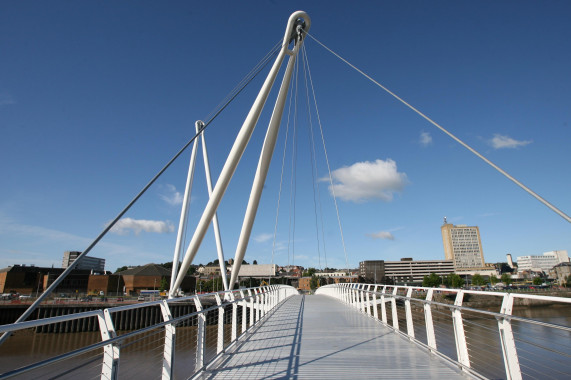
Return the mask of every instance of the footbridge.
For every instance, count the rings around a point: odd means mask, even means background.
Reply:
[[[362,284],[325,285],[311,295],[303,295],[291,286],[276,285],[134,304],[0,326],[0,331],[13,333],[0,348],[2,357],[0,378],[114,379],[123,378],[167,379],[262,378],[492,378],[496,379],[569,378],[571,371],[569,359],[571,328],[568,324],[560,324],[518,315],[517,308],[523,304],[570,310],[571,298],[507,293]],[[39,357],[32,346],[26,358],[10,359],[10,352],[26,343],[26,337],[42,326],[77,323],[90,318],[98,327],[98,333],[86,336],[71,349],[55,344],[49,355]],[[162,317],[162,322],[151,324],[141,317],[136,330],[120,330],[115,327],[137,309],[148,310],[143,315],[155,313]],[[171,315],[172,305],[191,302],[193,309],[182,315]],[[477,298],[488,301],[485,308],[467,307],[462,304],[469,299],[472,304]]]

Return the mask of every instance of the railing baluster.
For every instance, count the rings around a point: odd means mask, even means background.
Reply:
[[[224,340],[224,319],[225,311],[219,294],[217,292],[215,295],[216,302],[218,306],[218,318],[217,341],[217,354],[219,354],[223,351],[224,347],[223,348]]]
[[[235,299],[234,292],[231,291],[229,294],[230,300],[232,303],[232,317],[231,338],[231,342],[234,342],[237,338],[237,316],[238,304],[233,301],[237,301]]]
[[[510,318],[500,318],[498,321],[503,358],[506,372],[506,378],[509,380],[522,380],[522,375],[512,329]],[[512,294],[506,294],[503,300],[500,313],[508,315],[511,315],[513,307],[513,298]]]
[[[398,332],[399,330],[399,324],[398,317],[396,300],[396,296],[398,291],[398,287],[395,286],[393,289],[393,296],[391,299],[391,303],[393,326]]]
[[[244,291],[240,290],[241,299],[242,307],[242,313],[241,322],[242,327],[241,331],[242,335],[247,329],[247,302]]]
[[[174,378],[175,347],[176,337],[176,328],[174,324],[170,324],[165,326],[165,336],[163,352],[163,357],[162,380],[168,380]],[[162,316],[164,321],[172,320],[172,316],[167,301],[164,299],[160,305]]]
[[[435,336],[435,332],[433,322],[431,304],[428,302],[424,304],[425,323],[426,327],[427,339],[428,346],[433,350],[437,351],[437,348]],[[433,295],[433,289],[428,289],[426,299],[426,301],[432,301]]]
[[[204,313],[200,313],[197,318],[197,340],[196,359],[196,363],[195,370],[197,371],[202,369],[204,365],[204,355],[205,337],[205,333],[206,317]],[[202,305],[200,301],[198,295],[193,298],[197,312],[203,310]]]
[[[378,320],[379,316],[378,318],[377,300],[377,295],[378,285],[375,285],[373,291],[373,297],[372,295],[373,301],[372,307],[373,309],[373,315],[376,320]]]
[[[465,335],[463,323],[461,310],[459,308],[455,308],[452,313],[455,336],[456,347],[458,359],[458,363],[459,362],[466,367],[470,368],[470,361],[467,347],[467,343]],[[464,292],[461,289],[457,294],[454,305],[457,306],[462,306]]]
[[[411,287],[412,288],[408,288],[406,297],[405,302],[405,308],[407,327],[407,334],[409,337],[414,339],[415,337],[413,322],[411,304],[410,298],[411,300],[413,288]]]
[[[381,297],[381,311],[382,321],[386,326],[388,323],[387,314],[386,310],[385,297],[387,285],[384,285],[382,290]]]
[[[104,351],[101,375],[101,380],[117,380],[118,378],[120,353],[120,347],[116,344],[109,344],[104,347]],[[117,336],[112,319],[107,308],[104,312],[100,312],[97,316],[101,335],[103,341],[108,340]]]

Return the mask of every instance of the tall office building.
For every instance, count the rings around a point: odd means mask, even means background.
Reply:
[[[456,226],[448,223],[444,217],[444,223],[441,228],[445,255],[445,260],[453,260],[455,269],[459,270],[479,269],[485,267],[484,259],[479,230],[477,226],[458,225]]]
[[[92,270],[96,272],[103,273],[105,272],[105,259],[87,256],[86,255],[76,267],[75,269],[83,269]],[[65,251],[63,257],[62,264],[62,268],[66,268],[70,266],[79,256],[82,252],[72,251]]]

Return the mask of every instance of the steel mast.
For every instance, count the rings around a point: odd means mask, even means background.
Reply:
[[[285,57],[289,56],[288,63],[268,128],[260,157],[237,248],[229,288],[232,289],[240,268],[250,236],[252,227],[276,141],[282,114],[296,57],[303,42],[303,32],[309,32],[311,21],[306,12],[298,11],[290,15],[280,51],[237,136],[206,206],[187,249],[182,264],[175,281],[171,283],[170,297],[174,297],[174,293],[180,286],[185,274],[193,260],[201,244],[209,225],[213,218],[252,134],[283,61]]]

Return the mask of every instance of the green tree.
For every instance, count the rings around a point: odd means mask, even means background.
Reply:
[[[310,282],[310,286],[311,290],[315,290],[319,285],[319,278],[317,276],[313,275],[312,274]]]
[[[534,285],[542,285],[543,281],[543,279],[542,278],[538,276],[539,277],[534,277],[533,282]]]
[[[425,287],[438,287],[442,282],[442,281],[441,277],[434,273],[429,274],[431,275],[424,276],[422,286]]]
[[[159,289],[161,292],[167,290],[169,287],[168,281],[167,281],[166,277],[162,277],[161,280]]]
[[[128,266],[124,266],[117,268],[115,272],[113,273],[116,273],[124,271],[128,269]]]
[[[257,260],[254,260],[253,263],[253,265],[258,265],[258,264]]]
[[[503,273],[501,277],[501,281],[506,285],[510,285],[512,283],[511,274],[507,273]]]
[[[492,285],[496,285],[494,284],[498,283],[499,280],[498,280],[497,276],[493,275],[490,276],[490,281]]]
[[[486,284],[486,282],[483,276],[479,274],[475,274],[472,278],[472,284],[478,286],[482,286]]]
[[[316,269],[314,268],[308,268],[304,273],[303,271],[303,276],[305,277],[309,277],[314,275],[316,273]]]
[[[571,287],[571,275],[570,275],[566,277],[566,287]]]
[[[465,282],[465,280],[460,276],[457,274],[453,273],[448,276],[448,280],[452,288],[461,288],[464,286]]]

